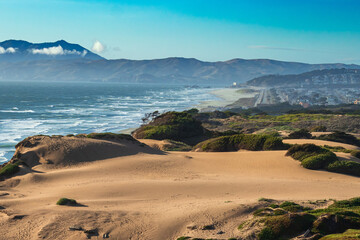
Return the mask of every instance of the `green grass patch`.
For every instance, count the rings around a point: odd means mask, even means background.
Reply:
[[[20,171],[20,165],[24,165],[26,166],[28,165],[24,162],[20,160],[17,160],[13,162],[15,163],[9,163],[5,165],[5,166],[0,169],[0,177],[10,177],[14,175]]]
[[[187,236],[183,236],[176,239],[179,240],[186,240],[192,238]]]
[[[242,223],[238,226],[238,230],[239,230],[243,229],[245,225],[247,222],[246,221]]]
[[[345,240],[351,240],[360,239],[360,230],[354,229],[349,229],[343,233],[336,234],[332,234],[325,236],[319,239],[322,240],[336,240],[334,239],[340,240],[338,239]]]
[[[10,164],[12,163],[5,165],[0,171],[0,176],[3,177],[8,177],[12,176],[18,172],[19,172],[20,169],[18,165],[14,164]]]
[[[76,200],[67,198],[60,198],[57,202],[56,204],[59,205],[73,206],[77,206],[78,204]]]

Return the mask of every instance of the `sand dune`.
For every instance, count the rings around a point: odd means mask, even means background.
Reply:
[[[312,139],[287,139],[283,140],[284,143],[293,144],[302,144],[309,143],[322,146],[326,145],[335,147],[336,146],[344,147],[344,148],[352,150],[360,149],[359,147],[353,145],[342,143],[337,142],[320,140]]]
[[[200,237],[225,239],[242,235],[236,228],[249,215],[249,207],[256,203],[258,198],[264,197],[282,200],[288,199],[301,201],[331,198],[343,199],[353,197],[360,192],[360,182],[358,178],[324,171],[313,171],[302,168],[297,161],[285,156],[285,151],[269,151],[265,152],[238,152],[216,153],[183,152],[159,154],[140,153],[95,161],[86,164],[54,169],[45,164],[32,167],[35,172],[13,178],[0,183],[0,206],[4,207],[0,214],[0,233],[3,239],[85,239],[85,233],[78,231],[70,231],[69,226],[78,225],[86,229],[98,228],[99,238],[105,233],[110,233],[110,239],[173,239],[185,235]],[[73,198],[85,206],[79,207],[57,206],[56,201],[62,197]],[[200,230],[201,226],[215,224],[215,230]],[[220,235],[216,233],[220,230],[226,232]]]

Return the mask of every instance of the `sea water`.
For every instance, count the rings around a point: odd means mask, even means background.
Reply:
[[[8,161],[14,153],[16,143],[29,136],[40,134],[49,135],[60,135],[99,132],[118,132],[124,129],[138,127],[142,122],[141,118],[147,113],[157,110],[161,112],[173,110],[181,111],[196,106],[200,101],[215,100],[214,96],[209,93],[217,87],[190,87],[179,85],[100,83],[68,82],[0,82],[0,163]]]

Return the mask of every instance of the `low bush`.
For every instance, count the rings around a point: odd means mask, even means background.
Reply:
[[[261,240],[273,240],[277,239],[277,237],[274,233],[272,229],[270,227],[266,227],[262,229],[258,235],[258,239]]]
[[[353,150],[352,152],[351,150],[351,155],[359,159],[360,159],[360,151],[358,150]]]
[[[343,200],[334,202],[333,204],[328,207],[331,208],[346,208],[359,207],[360,205],[360,197],[355,197],[357,198],[352,198],[347,200]]]
[[[288,138],[293,139],[311,139],[312,137],[311,133],[307,130],[305,129],[301,129],[297,131],[295,131],[289,134]]]
[[[184,142],[184,139],[194,137],[204,136],[203,135],[208,132],[208,131],[203,128],[201,122],[193,118],[192,114],[185,112],[168,112],[159,116],[152,120],[149,124],[141,126],[141,127],[133,132],[134,136],[139,139],[153,139],[160,140],[169,139]]]
[[[300,144],[295,144],[289,148],[286,154],[286,156],[290,156],[296,160],[302,161],[303,160],[306,158],[316,155],[325,153],[329,152],[331,152],[327,150],[314,144],[306,144],[298,145]]]
[[[64,198],[60,198],[57,202],[56,204],[59,205],[74,206],[78,205],[77,201],[73,199]]]
[[[286,201],[282,203],[278,206],[281,208],[289,212],[300,212],[306,210],[310,210],[310,208],[306,208],[296,203],[288,201]]]
[[[326,132],[327,130],[326,126],[316,126],[314,127],[313,127],[309,130],[312,132]]]
[[[293,237],[309,229],[316,218],[310,214],[302,213],[291,213],[278,216],[271,216],[266,218],[264,222],[265,228],[259,233],[258,238],[263,240],[272,239],[278,239],[285,236],[288,237]]]
[[[266,135],[244,134],[238,134],[230,136],[224,136],[207,140],[198,144],[193,148],[209,152],[218,152],[237,151],[241,149],[249,150],[253,151],[266,150],[277,150],[286,149],[287,145],[283,144],[282,139],[275,137]]]
[[[333,240],[337,239],[348,240],[359,239],[360,234],[360,230],[354,229],[349,229],[343,233],[338,234],[334,234],[328,235],[324,237],[321,238],[321,240]]]
[[[327,153],[321,154],[320,154],[306,158],[301,162],[301,165],[305,168],[315,170],[322,169],[326,168],[329,164],[334,162],[338,160],[338,159],[334,153],[330,152]]]
[[[353,161],[340,161],[340,160],[332,163],[327,166],[327,170],[333,172],[347,174],[355,176],[360,176],[360,163]]]
[[[338,160],[337,156],[331,151],[325,148],[317,146],[313,144],[304,144],[302,145],[294,145],[290,147],[286,155],[292,157],[297,160],[301,161],[301,165],[305,168],[315,170],[322,169],[326,169],[330,171],[330,168],[334,170],[337,165],[334,165],[334,167],[329,168],[329,166],[337,162]]]
[[[360,146],[360,140],[358,139],[354,136],[353,135],[342,132],[335,132],[331,134],[322,135],[316,138],[322,140],[338,142],[343,143],[359,146]]]
[[[163,146],[163,150],[166,151],[191,151],[192,149],[192,147],[182,142],[172,140],[168,140],[169,144],[164,144]]]
[[[20,170],[19,165],[15,163],[16,164],[9,163],[8,164],[1,168],[0,171],[0,177],[9,177],[14,175],[15,174]]]
[[[323,146],[326,150],[327,149],[333,152],[337,152],[352,153],[353,151],[354,150],[350,150],[340,146],[333,146],[325,145]]]
[[[87,138],[97,139],[110,140],[121,140],[138,141],[131,136],[132,135],[124,134],[119,134],[108,132],[104,132],[106,133],[91,133],[86,135]]]

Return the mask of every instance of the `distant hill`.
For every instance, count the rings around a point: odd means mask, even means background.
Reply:
[[[256,86],[272,87],[277,86],[286,87],[317,86],[327,86],[331,85],[344,86],[360,85],[360,67],[357,69],[333,69],[317,70],[304,73],[300,74],[282,75],[269,75],[256,78],[251,80],[246,83],[247,85]]]
[[[9,40],[0,42],[0,62],[16,62],[25,61],[48,60],[70,60],[77,59],[98,60],[105,59],[98,55],[97,55],[77,44],[72,44],[62,40],[54,42],[44,43],[31,43],[26,41],[20,40]]]
[[[356,65],[334,64],[311,64],[260,59],[249,60],[243,59],[235,59],[227,61],[210,62],[206,62],[191,58],[181,58],[175,57],[171,58],[148,60],[130,60],[126,59],[112,60],[107,60],[76,44],[70,44],[63,40],[52,43],[43,43],[35,44],[24,41],[13,40],[9,40],[0,43],[0,81],[13,80],[63,81],[106,81],[119,82],[162,83],[169,84],[173,83],[194,84],[231,84],[234,82],[242,83],[254,78],[271,74],[297,74],[315,70],[339,68],[353,69],[360,67]]]

